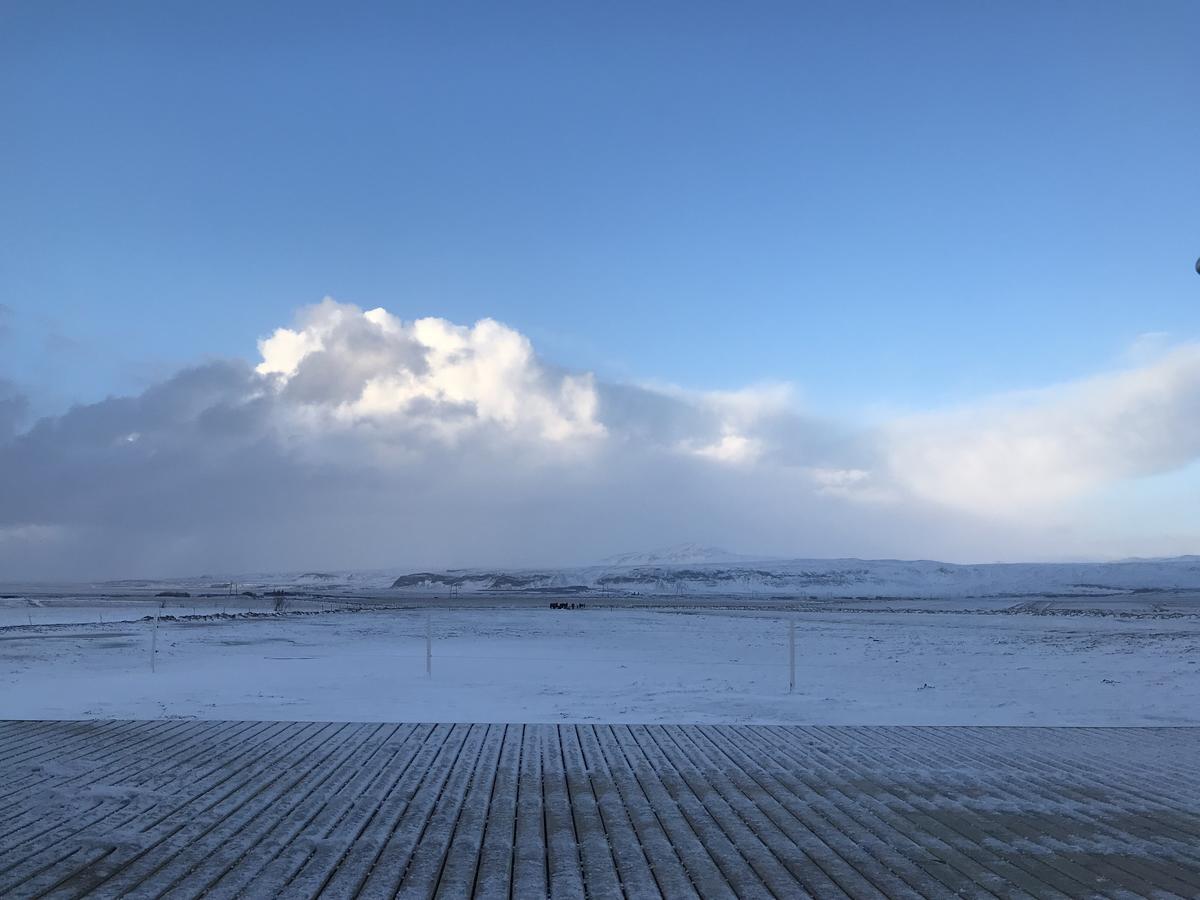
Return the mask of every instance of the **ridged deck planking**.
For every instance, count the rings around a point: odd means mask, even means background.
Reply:
[[[78,722],[0,722],[0,896],[69,898],[404,897],[564,898],[1009,897],[1200,897],[1200,728],[833,727],[752,725],[454,724],[99,720]]]

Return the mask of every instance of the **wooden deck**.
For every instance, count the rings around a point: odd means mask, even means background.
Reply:
[[[0,722],[0,897],[502,897],[1023,897],[1158,896],[1200,897],[1200,729],[1122,729],[380,724],[103,720],[74,722]]]

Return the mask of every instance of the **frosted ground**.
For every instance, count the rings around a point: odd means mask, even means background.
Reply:
[[[764,600],[630,600],[624,607],[551,610],[549,597],[443,599],[410,597],[399,609],[394,598],[377,597],[355,612],[320,599],[290,601],[293,613],[275,616],[264,599],[192,598],[172,600],[158,626],[155,672],[149,667],[154,625],[144,619],[160,603],[146,596],[11,597],[0,601],[0,718],[187,717],[222,719],[526,722],[770,722],[844,724],[1142,725],[1200,724],[1200,603],[1194,595],[1154,592],[1087,598],[996,598],[784,603]],[[788,621],[797,624],[797,690],[788,694]],[[432,637],[432,677],[425,677],[426,627]]]

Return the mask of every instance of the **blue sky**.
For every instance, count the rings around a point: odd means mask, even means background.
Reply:
[[[254,356],[254,342],[324,295],[408,317],[439,315],[461,323],[492,315],[529,335],[545,357],[620,379],[650,379],[709,389],[777,379],[796,383],[814,409],[854,416],[878,407],[925,408],[991,391],[1040,385],[1109,366],[1144,331],[1191,338],[1200,328],[1200,289],[1190,265],[1200,243],[1200,121],[1196,114],[1200,9],[1193,3],[936,4],[564,5],[45,4],[5,4],[0,31],[0,206],[0,297],[22,329],[62,338],[55,360],[39,365],[37,340],[7,370],[71,400],[129,391],[184,362],[216,355]]]
[[[382,564],[395,558],[387,504],[423,491],[422,513],[459,541],[462,515],[500,509],[534,529],[553,508],[574,522],[547,531],[544,558],[517,541],[522,529],[482,530],[449,557],[431,525],[423,562],[577,560],[681,539],[782,554],[1042,558],[1194,552],[1200,542],[1200,282],[1192,268],[1200,247],[1199,5],[1193,2],[677,4],[47,3],[0,4],[0,470],[15,501],[0,509],[0,563],[37,553],[51,572],[71,547],[164,570],[314,563],[301,533],[252,559],[237,554],[263,530],[223,533],[119,512],[130,496],[181,507],[229,492],[282,510],[305,485],[376,504],[371,530],[341,541],[327,563]],[[529,484],[508,477],[513,454],[544,468]],[[153,463],[164,467],[159,482],[123,481]]]

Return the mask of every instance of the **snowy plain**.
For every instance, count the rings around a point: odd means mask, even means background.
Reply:
[[[34,606],[16,599],[0,604],[0,718],[70,719],[95,717],[390,721],[555,722],[1071,725],[1200,725],[1200,601],[1166,595],[1031,602],[1018,599],[786,604],[731,602],[551,609],[545,596],[451,604],[433,598],[401,608],[342,610],[317,600],[292,605],[292,614],[270,615],[261,599],[238,611],[226,601],[172,600],[154,635],[153,600],[79,598]],[[789,627],[796,630],[796,688],[789,694]],[[426,628],[432,650],[431,676],[426,676]]]

